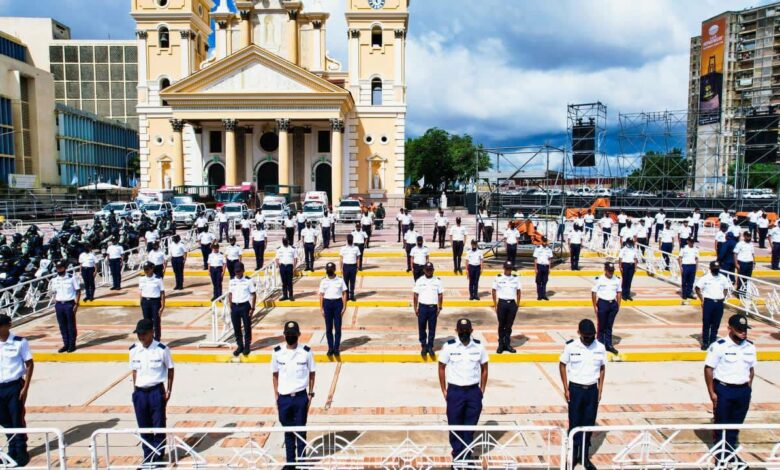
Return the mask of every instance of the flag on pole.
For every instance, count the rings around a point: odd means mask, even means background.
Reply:
[[[423,176],[418,182],[418,186],[421,188],[423,188],[425,183],[425,177]]]
[[[70,184],[74,186],[77,186],[78,184],[78,176],[76,175],[74,175],[72,179]]]

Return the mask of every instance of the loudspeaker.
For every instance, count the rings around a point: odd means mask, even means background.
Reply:
[[[747,116],[745,123],[745,155],[744,159],[746,163],[773,163],[777,160],[778,148],[778,127],[780,124],[780,116],[771,114]]]
[[[777,144],[773,146],[747,146],[745,149],[744,161],[749,164],[760,163],[773,163],[777,162],[778,154],[778,149]]]
[[[572,127],[572,139],[573,165],[576,167],[591,167],[596,165],[595,160],[595,145],[596,129],[595,125],[576,125]]]
[[[575,153],[573,155],[572,162],[574,167],[592,167],[596,166],[596,162],[595,153]]]

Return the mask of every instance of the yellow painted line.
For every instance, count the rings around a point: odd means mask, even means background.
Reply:
[[[322,362],[375,363],[435,363],[437,359],[410,353],[396,353],[380,354],[376,353],[354,354],[344,353],[340,358],[330,357],[324,354],[315,354],[315,361]],[[609,361],[614,362],[659,362],[704,361],[706,353],[702,351],[660,351],[636,352],[626,351],[617,356],[609,354]],[[173,353],[174,362],[182,363],[270,363],[271,353],[258,353],[245,357],[234,358],[230,349],[225,348],[213,353]],[[86,363],[128,362],[129,353],[99,352],[78,352],[63,354],[34,352],[33,357],[36,362]],[[559,353],[519,352],[515,354],[489,354],[490,361],[502,363],[526,363],[530,362],[547,363],[559,363]],[[780,351],[758,351],[757,360],[771,362],[780,361]]]
[[[599,253],[589,251],[581,253],[580,258],[603,258],[604,256]],[[763,255],[754,257],[756,262],[771,262],[771,256]],[[715,257],[716,255],[715,251],[705,251],[700,253],[700,257]],[[658,252],[654,252],[655,258],[661,258],[662,254]],[[679,253],[675,251],[673,254],[676,255]]]
[[[80,308],[103,307],[140,307],[140,299],[100,299],[93,301],[80,303]],[[166,307],[211,307],[211,301],[207,300],[200,300],[194,299],[192,300],[166,300]]]

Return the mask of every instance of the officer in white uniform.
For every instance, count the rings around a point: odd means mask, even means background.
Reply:
[[[222,243],[223,239],[227,239],[229,236],[228,229],[229,231],[228,222],[228,216],[223,206],[217,214],[217,220],[219,224],[219,242]]]
[[[228,238],[229,244],[226,248],[225,254],[226,262],[226,267],[228,271],[230,280],[235,277],[235,266],[242,261],[241,259],[243,251],[241,247],[237,243],[235,236],[231,236]]]
[[[183,290],[184,275],[184,271],[187,255],[187,249],[181,241],[181,237],[178,235],[173,235],[172,241],[168,246],[168,253],[170,257],[175,279],[175,286],[173,290]]]
[[[174,376],[174,365],[170,349],[153,338],[153,323],[147,319],[143,319],[138,322],[134,331],[139,341],[130,346],[129,361],[134,389],[132,399],[138,427],[143,428],[166,428],[166,407],[171,395]],[[144,463],[165,462],[165,434],[141,434]]]
[[[366,234],[365,239],[365,248],[370,248],[370,240],[372,233],[373,213],[366,208],[363,213],[360,219],[360,228]]]
[[[636,236],[636,233],[633,222],[632,220],[627,220],[626,224],[620,229],[618,233],[621,240],[621,245],[625,245],[628,240],[634,240]]]
[[[282,426],[306,426],[307,418],[310,402],[314,398],[315,370],[315,363],[313,354],[309,346],[299,344],[300,330],[298,323],[294,321],[287,321],[283,331],[286,344],[276,346],[273,351],[271,361],[271,368],[273,376],[273,385],[279,416],[279,420]],[[287,465],[292,465],[301,457],[306,446],[306,432],[284,434]]]
[[[618,350],[613,346],[612,339],[612,333],[615,320],[620,308],[622,287],[622,283],[620,278],[614,275],[615,268],[612,263],[608,262],[604,266],[604,275],[597,277],[594,285],[592,289],[592,304],[598,320],[597,332],[599,341],[605,345],[606,350],[614,354],[618,354]]]
[[[165,254],[160,248],[158,242],[154,242],[149,245],[150,251],[147,252],[147,261],[152,263],[155,276],[161,279],[164,277],[164,273],[166,268],[165,258]]]
[[[25,428],[25,404],[31,382],[34,366],[33,357],[27,339],[11,333],[11,318],[5,314],[0,314],[0,425],[4,428]],[[4,451],[20,467],[26,466],[29,461],[26,436],[17,434],[9,436]]]
[[[721,229],[725,226],[726,230],[732,223],[732,218],[729,212],[731,212],[724,209],[719,215],[718,217],[720,224]]]
[[[204,231],[198,235],[198,240],[200,245],[203,261],[204,270],[208,270],[208,258],[212,250],[212,245],[215,241],[215,237],[208,231]]]
[[[493,307],[496,313],[498,324],[498,344],[497,353],[501,353],[505,351],[512,353],[516,352],[511,343],[512,327],[517,314],[519,305],[521,301],[521,294],[520,281],[518,276],[512,273],[514,266],[509,260],[504,263],[504,270],[503,274],[499,274],[494,281],[492,287],[492,291]]]
[[[351,234],[347,236],[347,243],[340,251],[340,270],[344,278],[345,283],[347,287],[347,300],[355,301],[355,288],[358,265],[358,261],[360,256],[360,249],[354,245],[353,237]]]
[[[219,252],[219,244],[215,242],[212,245],[212,251],[208,256],[207,261],[209,273],[213,288],[213,295],[211,300],[213,301],[222,296],[222,286],[226,262],[224,255]]]
[[[765,243],[769,227],[768,213],[764,213],[757,219],[757,224],[759,248],[765,248]]]
[[[246,356],[250,355],[252,340],[252,318],[256,305],[256,289],[255,282],[244,275],[245,269],[243,263],[240,262],[235,265],[235,277],[229,281],[229,285],[228,302],[231,308],[231,320],[233,327],[237,348],[232,355],[236,357],[240,354]]]
[[[780,270],[780,220],[779,218],[773,228],[768,231],[768,235],[771,246],[771,270]]]
[[[617,217],[618,233],[618,235],[622,235],[621,233],[623,228],[625,227],[628,220],[628,217],[623,210],[621,210]]]
[[[243,249],[249,249],[249,243],[251,232],[252,223],[250,219],[248,214],[245,214],[243,218],[240,223],[241,230],[243,241]]]
[[[282,246],[278,247],[276,251],[276,257],[275,261],[279,269],[279,273],[282,284],[282,294],[281,301],[289,300],[294,302],[293,287],[293,279],[295,266],[297,262],[296,251],[294,247],[290,245],[290,241],[285,237],[282,241]]]
[[[354,244],[359,248],[360,252],[360,256],[358,262],[358,270],[362,271],[363,267],[363,257],[366,246],[367,234],[363,229],[360,223],[356,223],[356,228],[351,233],[353,240]]]
[[[677,228],[678,236],[678,244],[680,248],[684,247],[687,243],[687,239],[692,237],[692,229],[689,225],[688,219],[684,219],[682,222],[682,225]]]
[[[709,266],[710,272],[704,275],[697,280],[695,286],[695,291],[702,304],[702,322],[701,349],[706,350],[713,343],[717,340],[717,335],[724,310],[724,304],[725,300],[728,295],[731,284],[727,277],[720,273],[720,264],[716,261],[712,261]]]
[[[575,224],[567,235],[567,241],[569,245],[570,253],[570,261],[571,269],[575,271],[580,270],[579,265],[580,254],[584,236],[582,227]]]
[[[298,235],[298,241],[300,242],[302,236],[301,232],[305,226],[306,219],[304,213],[303,215],[302,209],[298,209],[298,211],[295,217],[295,219]]]
[[[514,268],[516,260],[517,254],[517,247],[520,234],[515,225],[515,222],[510,221],[507,229],[504,230],[503,234],[504,240],[506,244],[507,254],[507,260],[511,262]]]
[[[743,235],[743,240],[738,242],[734,249],[734,264],[738,269],[738,274],[747,278],[752,277],[753,271],[755,264],[755,249],[751,241],[751,237],[749,232],[745,232]],[[744,283],[741,277],[737,277],[737,283],[735,288],[737,291],[741,291]],[[740,292],[740,295],[744,295],[744,292]]]
[[[143,318],[152,321],[155,341],[160,341],[161,335],[161,317],[165,307],[165,289],[163,280],[154,275],[154,269],[150,262],[144,265],[144,276],[139,278],[139,285],[141,301],[141,307]]]
[[[262,209],[261,209],[256,212],[255,217],[255,224],[264,224],[265,222],[265,216]]]
[[[285,236],[289,241],[291,245],[294,240],[296,226],[296,222],[292,213],[289,213],[287,219],[286,218],[283,223],[285,234]]]
[[[693,213],[690,219],[690,223],[692,230],[692,235],[694,239],[694,242],[698,243],[698,235],[700,227],[702,220],[702,215],[699,208],[695,208]]]
[[[681,248],[678,260],[681,272],[681,296],[683,300],[694,299],[693,291],[700,253],[698,248],[694,246],[694,237],[687,238],[687,245]]]
[[[123,247],[118,243],[118,239],[114,237],[106,250],[106,256],[108,259],[110,272],[112,280],[112,287],[108,290],[121,290],[122,271],[124,251]]]
[[[401,221],[402,235],[405,240],[405,236],[408,230],[412,228],[413,219],[411,213],[406,209],[401,209]]]
[[[670,220],[666,220],[664,228],[661,230],[660,237],[659,248],[662,252],[662,256],[664,261],[665,269],[669,271],[669,267],[671,260],[671,255],[674,249],[674,241],[676,234],[672,228]]]
[[[252,244],[256,261],[256,270],[262,269],[264,265],[264,255],[267,242],[267,233],[264,227],[264,223],[258,223],[252,233]]]
[[[595,217],[591,210],[589,209],[583,218],[585,230],[589,235],[589,241],[592,240],[594,228],[595,221]]]
[[[629,301],[633,300],[631,293],[632,282],[635,274],[638,261],[638,253],[633,240],[629,239],[620,250],[618,256],[620,263],[620,269],[622,281],[622,287],[621,285],[623,299]]]
[[[441,389],[447,404],[447,418],[449,426],[477,426],[482,409],[482,403],[488,378],[488,355],[482,343],[473,337],[473,330],[470,320],[462,318],[457,321],[455,330],[458,338],[447,341],[443,346],[439,356],[438,376]],[[473,431],[454,431],[449,433],[453,461],[472,460],[473,454],[464,451],[470,447],[473,440]]]
[[[332,214],[331,215],[326,208],[323,215],[319,220],[320,225],[323,244],[323,248],[326,249],[330,247],[331,233],[331,226],[335,221]]]
[[[663,209],[660,209],[658,213],[654,216],[655,228],[655,237],[654,242],[658,242],[659,237],[660,233],[663,229],[666,221],[666,215]]]
[[[96,266],[97,262],[97,258],[91,250],[91,246],[87,245],[87,250],[79,255],[78,261],[81,268],[81,275],[84,285],[85,295],[83,299],[85,301],[93,301],[96,288],[95,281],[97,273]]]
[[[442,209],[439,209],[439,213],[435,215],[434,224],[433,242],[437,241],[437,236],[439,241],[439,249],[445,248],[445,235],[449,222]]]
[[[434,271],[434,267],[432,263],[428,262],[424,266],[424,275],[415,281],[413,300],[414,311],[418,321],[418,325],[419,341],[421,345],[421,354],[423,357],[427,354],[434,358],[434,353],[433,349],[436,329],[437,319],[442,310],[443,300],[443,291],[441,279],[433,276]]]
[[[81,295],[81,289],[78,279],[71,274],[66,273],[67,265],[64,261],[59,261],[56,267],[57,275],[51,280],[50,287],[54,294],[56,316],[64,346],[58,350],[59,353],[75,351],[76,347],[77,325],[76,316]]]
[[[565,398],[568,404],[569,432],[577,427],[594,426],[596,422],[598,407],[602,394],[605,374],[606,350],[603,344],[596,340],[596,329],[591,319],[584,319],[579,322],[578,328],[579,340],[568,340],[560,357],[559,370],[562,382]],[[581,463],[587,470],[597,469],[590,460],[589,453],[591,433],[585,436],[581,433],[575,436],[573,454],[574,458],[573,467]]]
[[[407,263],[407,268],[406,272],[412,272],[412,264],[411,249],[415,246],[417,242],[418,234],[414,228],[413,222],[404,233],[404,249],[406,253]]]
[[[467,275],[469,283],[469,300],[479,300],[479,282],[483,268],[483,262],[484,256],[481,250],[479,250],[477,240],[473,239],[471,241],[471,248],[466,251],[467,261]]]
[[[713,404],[714,424],[743,424],[750,404],[754,371],[757,360],[757,353],[754,345],[747,337],[747,330],[751,328],[746,317],[741,314],[735,314],[729,318],[728,336],[715,342],[709,347],[705,361],[705,380],[709,394]],[[725,440],[729,449],[735,449],[739,446],[738,441],[738,430],[727,430],[725,434]],[[719,431],[718,436],[722,435]]]
[[[301,236],[304,244],[305,264],[304,270],[314,272],[314,257],[316,242],[317,244],[318,231],[311,226],[311,222],[307,221],[304,228],[301,232]]]
[[[550,267],[550,262],[553,255],[552,249],[549,247],[547,238],[543,236],[541,240],[541,245],[536,246],[533,253],[535,273],[535,280],[537,291],[537,300],[539,301],[543,300],[548,301],[549,299],[546,293],[546,287],[549,279]]]
[[[456,225],[451,227],[449,231],[452,249],[453,257],[454,272],[457,273],[463,274],[462,265],[462,257],[464,249],[466,236],[466,228],[461,225],[461,217],[456,217]]]
[[[326,276],[320,281],[319,290],[320,309],[325,321],[328,348],[327,355],[330,356],[334,355],[339,356],[342,330],[342,319],[346,309],[347,303],[348,290],[344,280],[336,275],[336,267],[334,263],[330,262],[326,264]]]
[[[208,230],[208,219],[205,213],[201,213],[197,218],[195,222],[195,224],[198,233],[202,233]]]
[[[600,227],[602,232],[602,248],[604,248],[608,245],[612,230],[613,222],[612,218],[607,214],[605,213],[599,222]]]
[[[159,239],[159,233],[157,229],[153,229],[151,230],[147,230],[145,234],[145,240],[147,244],[148,245],[157,242]]]
[[[418,236],[416,240],[416,244],[410,249],[409,253],[412,263],[413,277],[416,282],[423,274],[424,266],[429,262],[429,252],[428,247],[423,245],[423,236]]]

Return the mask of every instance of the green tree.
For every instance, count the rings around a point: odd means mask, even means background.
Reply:
[[[628,176],[628,187],[635,189],[642,189],[654,191],[684,190],[690,173],[690,161],[683,156],[680,148],[674,148],[667,155],[650,150],[643,156],[641,166],[633,171]]]
[[[778,186],[778,179],[780,176],[780,165],[771,163],[756,163],[745,165],[744,161],[740,160],[740,180],[738,185],[740,189],[753,189],[766,188],[776,190]],[[733,162],[728,165],[728,184],[734,186],[735,163]]]
[[[405,148],[405,172],[413,184],[425,177],[425,186],[438,189],[443,182],[448,189],[456,181],[467,181],[475,176],[475,167],[479,164],[479,171],[484,171],[490,168],[490,158],[484,151],[482,145],[475,145],[471,136],[466,134],[462,135],[450,134],[442,129],[432,128],[420,137],[408,139]]]

